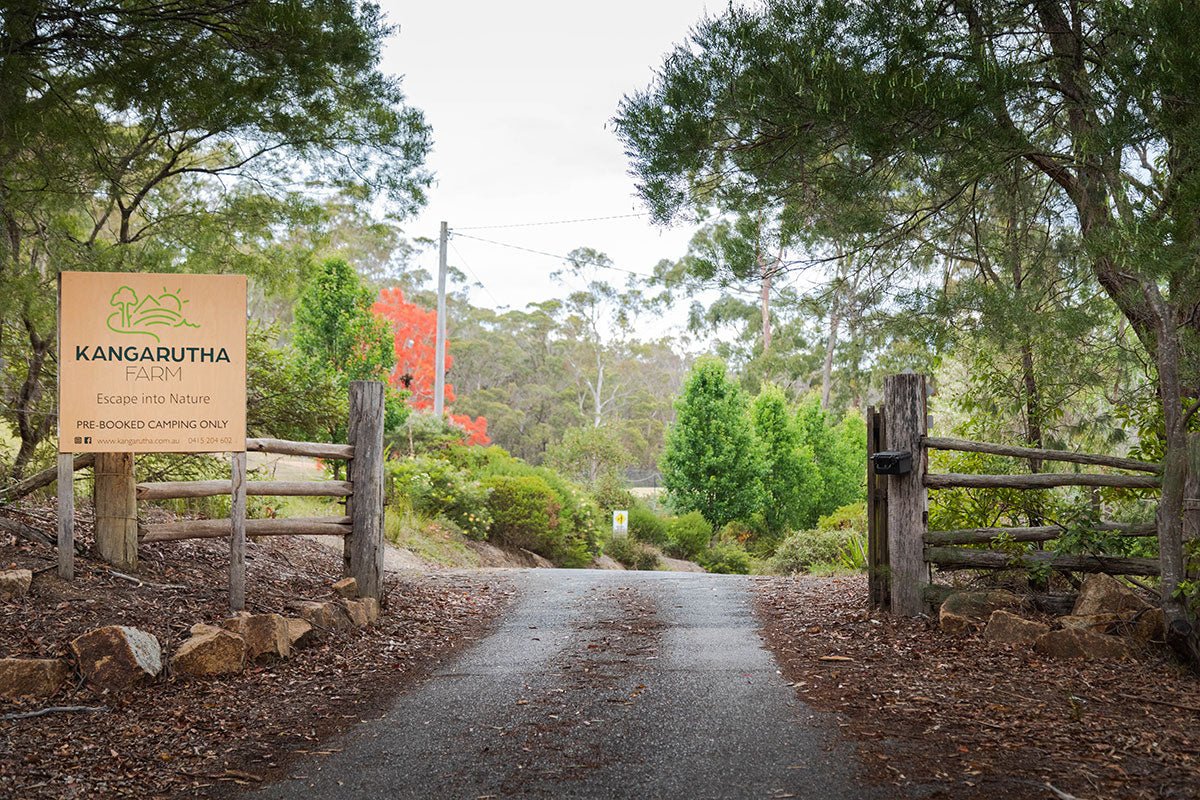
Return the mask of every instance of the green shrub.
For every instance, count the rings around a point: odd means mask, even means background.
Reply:
[[[548,468],[531,466],[521,460],[510,457],[498,448],[486,448],[494,452],[484,454],[481,471],[486,481],[499,477],[531,477],[540,480],[554,493],[557,504],[556,537],[558,541],[558,556],[547,556],[563,566],[572,567],[587,566],[600,551],[598,520],[600,513],[595,504],[581,487]]]
[[[866,512],[866,502],[857,502],[839,508],[828,515],[820,517],[817,526],[818,530],[845,530],[854,532],[865,536],[867,527]]]
[[[693,560],[697,559],[709,546],[713,532],[712,526],[698,510],[673,518],[668,525],[668,551],[676,557]]]
[[[505,545],[527,549],[553,560],[563,554],[560,511],[561,505],[555,492],[544,480],[534,475],[518,476],[497,475],[485,479],[483,483],[490,490],[489,507],[492,516],[491,539]]]
[[[781,542],[770,562],[772,572],[779,574],[793,574],[803,572],[818,564],[833,564],[837,563],[852,534],[843,530],[811,530],[797,532],[790,535]]]
[[[657,514],[651,509],[639,503],[632,506],[629,510],[629,518],[628,523],[630,536],[636,540],[658,546],[664,546],[668,544],[669,540],[667,520]]]
[[[719,543],[704,552],[700,558],[699,562],[709,573],[730,574],[750,574],[752,563],[749,553],[739,545],[728,543]]]
[[[750,541],[755,537],[755,532],[750,526],[743,522],[735,520],[728,523],[718,532],[717,539],[719,543],[728,544],[732,544],[744,547]]]
[[[619,475],[607,473],[597,479],[592,489],[592,495],[599,509],[607,515],[616,510],[631,510],[636,501],[624,481]]]
[[[492,520],[489,503],[489,490],[480,482],[445,460],[428,456],[388,461],[390,487],[394,503],[402,498],[408,502],[413,510],[428,516],[442,516],[451,521],[468,537],[478,540],[486,540]]]
[[[656,570],[660,565],[659,553],[656,549],[644,543],[628,537],[614,537],[605,546],[605,553],[630,569],[637,570]]]

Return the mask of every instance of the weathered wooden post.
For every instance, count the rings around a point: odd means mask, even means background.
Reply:
[[[347,560],[347,572],[357,580],[360,595],[382,599],[383,569],[384,499],[383,439],[385,391],[383,383],[372,381],[353,381],[350,385],[350,412],[347,441],[355,448],[349,471],[352,489],[347,511],[352,521],[352,532],[347,539],[344,552]]]
[[[928,569],[924,559],[924,540],[927,524],[927,491],[924,480],[927,469],[927,456],[922,440],[927,431],[926,376],[910,373],[889,376],[885,379],[884,400],[887,450],[906,451],[912,453],[912,469],[906,474],[888,476],[887,497],[887,542],[889,563],[890,603],[892,612],[904,616],[917,616],[926,610],[922,592],[929,581]]]
[[[872,608],[887,609],[889,605],[888,576],[887,513],[887,477],[876,474],[873,455],[884,448],[886,437],[884,429],[884,415],[873,406],[867,409],[867,500],[869,601]]]
[[[100,558],[122,569],[136,570],[138,553],[136,487],[134,475],[134,458],[132,453],[97,453],[94,472],[95,548]]]
[[[57,460],[58,532],[57,537],[58,575],[65,580],[73,580],[74,574],[73,566],[74,554],[74,455],[69,453],[58,453]]]
[[[230,609],[235,612],[243,610],[245,605],[246,483],[247,456],[245,450],[233,453],[231,460],[231,508],[230,512],[231,532],[230,585],[229,596]]]

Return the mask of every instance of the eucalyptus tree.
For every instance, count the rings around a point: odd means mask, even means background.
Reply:
[[[313,204],[302,189],[363,187],[402,214],[421,206],[429,177],[423,167],[431,136],[420,112],[406,105],[398,81],[379,72],[380,48],[389,31],[376,6],[341,0],[310,4],[258,0],[175,2],[148,0],[115,4],[96,0],[27,0],[0,6],[0,279],[4,285],[0,306],[4,414],[21,438],[11,471],[19,475],[51,428],[53,413],[55,276],[65,269],[249,272],[257,282],[290,281],[294,275],[266,256],[283,226],[302,219]]]
[[[616,121],[650,206],[661,220],[710,201],[713,192],[739,197],[751,192],[828,217],[866,197],[880,201],[878,209],[854,222],[877,245],[905,236],[1020,162],[1040,172],[1071,219],[1087,266],[1153,359],[1163,414],[1163,485],[1158,528],[1163,571],[1162,594],[1170,618],[1182,613],[1175,593],[1183,574],[1181,538],[1187,431],[1196,409],[1200,372],[1200,275],[1196,255],[1200,239],[1200,51],[1194,46],[1194,6],[1180,0],[1073,2],[1066,0],[915,0],[866,4],[842,0],[783,0],[755,7],[730,7],[723,15],[703,20],[667,58],[649,89],[625,97]],[[898,182],[914,190],[896,194]]]

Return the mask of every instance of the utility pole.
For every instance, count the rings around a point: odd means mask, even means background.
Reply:
[[[446,335],[446,291],[448,228],[446,220],[440,223],[440,238],[436,337],[435,360],[434,415],[441,420],[444,414]]]

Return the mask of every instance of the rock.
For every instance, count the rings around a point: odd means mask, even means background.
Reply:
[[[78,662],[80,671],[88,682],[101,689],[123,689],[147,682],[158,675],[162,668],[160,643],[153,635],[136,628],[114,625],[91,630],[71,642],[70,647]]]
[[[354,625],[347,613],[346,609],[335,602],[307,601],[300,604],[299,608],[300,616],[309,623],[321,633],[342,630],[352,630]]]
[[[27,658],[0,658],[0,696],[6,699],[29,698],[44,698],[54,695],[68,679],[71,673],[70,665],[63,659]]]
[[[211,629],[192,636],[181,645],[171,660],[172,670],[178,674],[194,676],[212,676],[239,673],[244,667],[247,649],[245,640],[237,634],[227,630],[218,628]]]
[[[1072,616],[1087,616],[1097,614],[1115,614],[1127,611],[1136,612],[1148,609],[1152,606],[1115,578],[1107,574],[1099,573],[1087,576],[1083,582],[1072,612]]]
[[[19,597],[27,594],[31,586],[33,574],[30,569],[13,569],[0,571],[0,597]]]
[[[946,598],[939,609],[939,625],[944,632],[957,634],[968,632],[984,625],[995,610],[1020,607],[1023,601],[1019,596],[1005,590],[991,590],[987,591],[957,592]]]
[[[223,628],[206,623],[196,623],[191,626],[189,630],[190,634],[194,636],[212,632],[226,630]]]
[[[1050,630],[1049,626],[1043,623],[1027,620],[1006,610],[998,609],[991,614],[983,635],[986,640],[999,644],[1029,645]]]
[[[243,612],[236,616],[223,620],[221,624],[222,628],[237,634],[245,640],[247,658],[255,661],[268,657],[286,658],[290,656],[290,642],[286,620],[279,614],[251,614]]]
[[[1059,618],[1058,622],[1065,628],[1091,631],[1096,633],[1129,637],[1143,644],[1147,644],[1153,641],[1165,641],[1165,616],[1161,608],[1149,607],[1137,612],[1103,613],[1080,615],[1070,615]]]
[[[315,638],[314,627],[304,619],[288,617],[290,618],[285,618],[287,622],[289,643],[292,649],[306,646],[312,642]]]
[[[352,623],[359,628],[367,628],[371,623],[370,616],[364,601],[358,600],[343,600],[342,604]]]
[[[381,611],[380,603],[377,598],[367,597],[359,601],[366,609],[368,619],[371,624],[375,624],[379,619]]]
[[[1130,646],[1124,639],[1077,628],[1065,628],[1044,633],[1034,642],[1034,649],[1038,652],[1054,658],[1080,658],[1090,660],[1104,660],[1129,658],[1132,653]]]
[[[351,599],[356,599],[358,596],[358,586],[356,578],[352,577],[348,577],[334,583],[332,586],[333,591],[342,598]]]
[[[537,553],[525,548],[516,548],[519,552],[527,561],[527,565],[534,568],[544,568],[549,569],[555,567],[554,563]]]

